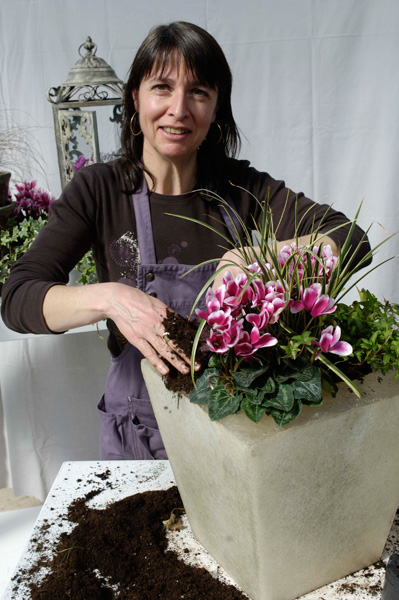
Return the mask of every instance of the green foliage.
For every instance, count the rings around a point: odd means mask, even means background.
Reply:
[[[209,326],[208,346],[218,355],[211,358],[212,378],[208,369],[197,382],[197,390],[190,396],[193,402],[209,403],[209,415],[213,419],[243,411],[254,422],[259,422],[266,413],[281,427],[299,416],[303,404],[316,406],[322,403],[322,386],[335,393],[337,381],[341,380],[360,398],[361,391],[354,381],[371,370],[379,370],[384,374],[393,368],[399,378],[399,362],[398,305],[380,303],[370,292],[362,291],[360,301],[349,306],[339,304],[335,313],[332,308],[369,273],[391,259],[385,260],[358,276],[358,270],[367,265],[390,236],[360,257],[362,242],[367,242],[367,231],[354,249],[352,239],[361,204],[353,220],[328,230],[325,222],[326,214],[311,233],[308,245],[302,248],[299,238],[302,217],[295,208],[295,237],[280,251],[278,241],[280,223],[274,223],[270,212],[268,195],[262,202],[255,198],[262,212],[262,220],[248,227],[234,209],[220,197],[205,190],[199,190],[220,203],[231,217],[236,236],[240,242],[237,247],[231,238],[207,223],[179,215],[174,216],[197,223],[220,236],[222,249],[226,250],[225,259],[199,291],[192,312],[211,286],[229,269],[234,273],[241,271],[247,279],[243,288],[239,282],[230,294],[236,295],[233,312],[231,300],[225,302],[223,288],[218,296],[205,298],[208,312],[201,311],[203,318],[194,341],[192,355],[192,377],[194,381],[194,358],[205,323]],[[255,283],[268,286],[267,296],[285,301],[283,308],[269,320],[254,320],[260,312],[258,290],[254,291],[256,302],[248,302],[246,292]],[[347,235],[336,256],[332,256],[331,248],[323,247],[323,242],[342,226],[347,226]],[[260,334],[274,337],[275,344],[256,345]],[[252,341],[252,322],[262,322]],[[244,339],[244,345],[252,346],[252,353],[238,346]],[[322,303],[309,300],[317,293],[317,298],[324,297]],[[220,310],[223,315],[209,318],[212,313]],[[241,338],[236,337],[239,318],[240,322]],[[213,262],[209,260],[193,268]],[[322,307],[327,298],[329,305]],[[237,222],[243,231],[238,231]],[[358,368],[353,371],[353,362]]]
[[[358,366],[367,365],[374,371],[380,371],[384,374],[391,370],[395,371],[395,379],[399,378],[399,305],[387,301],[381,302],[369,290],[361,289],[359,293],[359,300],[353,302],[350,306],[343,304],[339,304],[334,315],[334,321],[340,325],[343,337],[352,345],[355,362]]]
[[[255,423],[259,422],[265,414],[271,416],[280,427],[294,420],[299,414],[303,404],[312,405],[319,405],[322,401],[322,392],[320,370],[312,364],[308,358],[302,356],[295,361],[286,358],[280,363],[266,365],[253,369],[245,369],[235,372],[230,372],[230,378],[220,377],[218,369],[214,367],[206,369],[196,382],[196,388],[191,394],[190,398],[191,402],[204,404],[208,403],[209,415],[212,420],[217,420],[242,411]],[[216,362],[212,357],[213,364]]]
[[[27,251],[38,235],[40,230],[47,222],[47,217],[41,216],[37,218],[30,217],[18,222],[16,218],[8,219],[7,225],[4,229],[0,229],[0,245],[1,249],[0,270],[0,283],[4,283],[8,276],[12,265]],[[81,274],[78,283],[86,284],[97,282],[97,276],[93,256],[90,250],[75,267]]]

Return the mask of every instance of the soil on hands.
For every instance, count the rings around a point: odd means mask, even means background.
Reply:
[[[179,347],[183,351],[186,356],[191,357],[192,348],[197,329],[198,323],[193,322],[183,318],[169,309],[167,309],[167,316],[163,321],[163,325],[168,333],[171,341]],[[190,394],[194,387],[192,381],[191,374],[184,375],[168,363],[169,372],[163,379],[166,388],[171,391],[178,393]],[[202,335],[196,353],[196,361],[201,364],[202,369],[195,374],[196,378],[207,365],[210,354],[203,339],[206,335]]]

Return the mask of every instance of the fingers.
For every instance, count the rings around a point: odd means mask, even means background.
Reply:
[[[150,343],[146,340],[141,340],[141,342],[136,344],[137,347],[143,355],[162,374],[165,375],[169,372],[169,368],[162,359],[163,358],[169,362],[174,367],[183,374],[189,374],[190,370],[189,366],[190,362],[190,358],[179,353],[179,349],[170,343],[166,343],[165,339],[167,339],[166,332],[164,332],[163,336],[158,336]]]

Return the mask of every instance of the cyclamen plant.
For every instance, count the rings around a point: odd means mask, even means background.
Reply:
[[[190,401],[203,402],[206,393],[211,419],[219,419],[241,409],[256,423],[267,413],[281,426],[297,417],[303,404],[321,404],[322,397],[321,372],[313,363],[324,353],[346,356],[352,353],[352,345],[340,339],[341,332],[339,326],[323,326],[326,317],[336,311],[335,300],[324,292],[338,259],[333,255],[330,246],[306,248],[292,244],[284,247],[276,256],[284,277],[283,281],[276,280],[276,272],[270,263],[264,263],[262,268],[257,260],[234,278],[228,270],[225,274],[222,285],[215,291],[208,289],[205,300],[206,310],[197,309],[196,313],[208,327],[206,345],[215,356],[210,362],[210,366],[198,380]],[[300,327],[301,335],[295,335]],[[212,390],[207,389],[210,382]]]
[[[50,207],[55,198],[47,191],[37,187],[37,181],[26,181],[15,185],[16,191],[10,199],[14,208],[12,216],[8,216],[6,224],[0,227],[0,287],[8,277],[11,267],[30,247],[38,235],[42,227],[46,225]],[[76,267],[80,274],[79,283],[89,283],[96,280],[95,265],[90,251],[81,260]],[[7,211],[11,208],[6,206]]]
[[[43,216],[47,217],[48,215],[50,205],[55,199],[49,192],[37,187],[37,181],[25,182],[22,184],[16,184],[17,192],[14,197],[15,206],[14,213],[17,217],[21,212],[23,216],[36,219]]]
[[[365,354],[357,344],[358,333],[363,331],[359,318],[355,324],[350,318],[351,308],[340,302],[343,296],[366,275],[361,276],[348,289],[344,289],[355,270],[367,264],[378,248],[374,248],[356,264],[356,249],[351,253],[350,240],[359,212],[350,224],[348,236],[338,255],[334,256],[330,246],[320,244],[319,238],[330,233],[315,231],[310,246],[301,246],[297,240],[277,251],[276,237],[271,229],[271,220],[266,201],[263,207],[263,222],[261,227],[254,226],[260,245],[254,247],[252,233],[240,222],[243,232],[240,246],[234,249],[241,260],[230,264],[241,268],[241,272],[235,276],[221,266],[198,294],[196,305],[205,292],[205,309],[196,309],[197,316],[201,319],[194,342],[192,354],[192,376],[194,381],[194,359],[200,341],[206,340],[200,349],[210,352],[208,367],[196,380],[190,400],[195,403],[207,403],[211,420],[215,420],[243,411],[253,422],[258,422],[267,414],[280,426],[290,423],[300,414],[302,405],[321,405],[324,387],[335,395],[337,379],[344,381],[357,396],[361,395],[359,388],[345,372],[345,362]],[[399,309],[390,305],[388,309],[391,329],[396,331],[392,341],[379,330],[379,344],[390,346],[391,356],[385,367],[399,369],[398,358],[391,359],[399,347],[398,319]],[[352,334],[348,340],[341,332],[341,324],[335,317],[336,312]],[[223,283],[214,291],[210,286],[219,273],[223,273]],[[217,198],[237,223],[240,218],[221,198]],[[371,349],[366,362],[372,365],[379,348]],[[369,297],[371,303],[377,311],[378,299]],[[212,226],[190,219],[216,232]],[[228,237],[219,233],[228,245],[232,245]],[[368,323],[369,333],[374,325]]]

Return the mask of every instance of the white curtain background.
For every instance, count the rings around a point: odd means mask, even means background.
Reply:
[[[51,107],[45,96],[47,88],[60,85],[79,57],[77,50],[89,34],[97,45],[97,54],[111,65],[121,79],[125,78],[136,50],[152,26],[176,20],[187,20],[206,28],[218,40],[226,54],[234,76],[233,111],[243,137],[242,157],[247,158],[258,168],[284,180],[295,191],[302,191],[314,200],[332,203],[352,219],[363,197],[364,202],[359,221],[364,228],[375,222],[369,235],[373,245],[398,230],[399,145],[398,138],[399,108],[399,3],[395,0],[250,0],[241,3],[228,0],[29,0],[0,0],[0,112],[26,130],[36,149],[41,168],[26,164],[27,177],[33,175],[56,196],[60,189]],[[399,302],[399,280],[396,276],[397,262],[392,261],[366,278],[364,284],[380,296]],[[397,253],[399,241],[396,237],[382,248],[374,264]]]
[[[369,236],[373,246],[399,230],[399,205],[396,198],[399,184],[399,0],[222,0],[0,0],[0,118],[24,129],[39,162],[27,161],[16,165],[26,178],[37,178],[40,185],[58,196],[60,187],[51,105],[46,99],[46,89],[63,84],[70,69],[79,58],[77,50],[89,34],[97,45],[97,55],[109,63],[121,79],[125,78],[136,51],[152,26],[177,20],[186,20],[202,26],[216,37],[226,54],[234,78],[233,111],[243,137],[241,157],[249,159],[254,166],[284,180],[296,192],[302,191],[313,200],[330,203],[353,219],[360,203],[364,199],[359,223],[365,230],[373,223]],[[362,283],[380,297],[399,303],[398,261],[394,259],[369,275]],[[393,237],[378,253],[374,264],[398,253],[399,237]],[[356,297],[355,289],[348,300]]]

